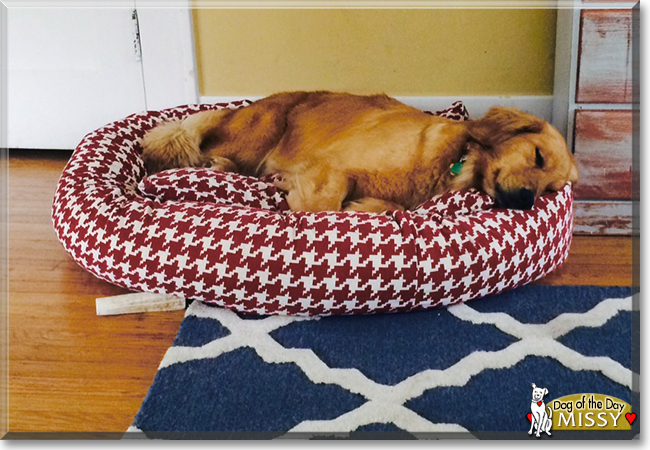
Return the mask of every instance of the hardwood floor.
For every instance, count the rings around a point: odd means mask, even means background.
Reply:
[[[97,317],[95,311],[95,298],[128,292],[97,279],[71,260],[54,235],[50,215],[52,198],[58,178],[66,163],[68,154],[35,151],[11,153],[8,167],[8,211],[9,357],[8,428],[10,432],[46,431],[119,432],[128,428],[144,397],[165,351],[172,344],[184,311],[108,317]]]
[[[8,167],[8,432],[123,432],[129,427],[152,381],[158,365],[174,338],[184,311],[108,317],[98,317],[95,313],[95,298],[127,292],[99,280],[76,265],[68,256],[55,237],[50,218],[51,203],[57,180],[69,156],[69,152],[15,151],[10,154]],[[575,236],[568,262],[538,283],[546,284],[631,285],[632,238]]]

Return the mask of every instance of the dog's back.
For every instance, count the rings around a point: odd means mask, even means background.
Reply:
[[[278,172],[284,177],[286,190],[295,192],[287,198],[294,210],[339,210],[343,201],[369,197],[391,201],[408,208],[413,207],[430,197],[438,178],[431,175],[443,172],[456,157],[465,138],[465,127],[453,121],[432,116],[385,95],[365,96],[327,92],[295,92],[276,94],[257,101],[247,107],[236,110],[200,112],[180,121],[163,124],[150,131],[143,139],[143,157],[150,173],[175,167],[206,166],[255,176]]]
[[[287,191],[287,200],[293,211],[337,211],[343,208],[378,212],[390,209],[411,209],[434,195],[453,190],[476,188],[492,196],[499,207],[531,208],[538,197],[547,191],[559,190],[568,181],[576,182],[578,177],[575,162],[559,132],[542,120],[514,108],[493,107],[482,119],[459,122],[432,116],[384,95],[366,96],[326,92],[277,93],[238,110],[206,111],[191,115],[183,120],[165,123],[149,131],[142,140],[144,160],[150,173],[176,167],[201,166],[251,175],[278,173],[286,180],[280,187]],[[461,173],[450,173],[450,166],[463,160]]]
[[[288,116],[288,126],[277,146],[270,151],[261,168],[262,173],[281,173],[288,181],[287,190],[300,190],[299,207],[310,210],[334,208],[343,201],[370,198],[389,200],[409,209],[431,197],[438,179],[437,174],[445,173],[451,163],[456,161],[466,138],[466,131],[463,124],[430,115],[385,96],[364,97],[339,94],[321,94],[306,99],[295,107]],[[330,192],[331,205],[323,203],[322,190]]]

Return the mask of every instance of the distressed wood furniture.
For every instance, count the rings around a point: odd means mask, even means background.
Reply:
[[[553,122],[567,137],[567,142],[574,153],[580,172],[580,181],[575,190],[575,233],[630,234],[634,232],[634,211],[639,199],[638,184],[638,164],[634,163],[634,148],[638,140],[638,85],[634,77],[633,64],[639,64],[635,54],[635,35],[638,40],[638,9],[633,9],[634,4],[627,2],[604,2],[597,0],[576,0],[573,9],[558,10],[555,90]]]

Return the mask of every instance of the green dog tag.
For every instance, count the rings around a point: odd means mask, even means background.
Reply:
[[[451,174],[455,176],[460,174],[462,170],[464,162],[464,158],[462,160],[455,163],[450,166],[450,170]]]

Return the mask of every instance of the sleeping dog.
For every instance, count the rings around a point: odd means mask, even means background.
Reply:
[[[293,211],[324,211],[357,210],[376,212],[412,209],[435,195],[454,190],[473,188],[483,191],[495,199],[495,207],[529,209],[541,194],[561,189],[568,181],[577,183],[578,173],[574,159],[560,133],[545,121],[514,108],[492,107],[482,119],[461,122],[431,115],[384,95],[366,96],[327,92],[292,92],[272,95],[241,109],[198,112],[184,119],[162,123],[147,133],[141,140],[144,161],[150,173],[177,167],[208,167],[255,176],[278,174],[278,187],[286,191],[288,204]]]

